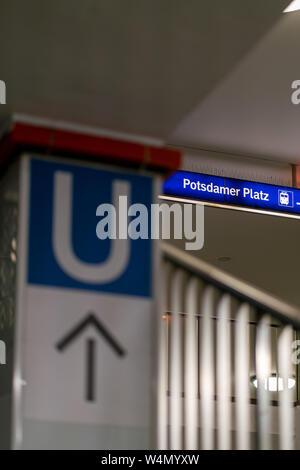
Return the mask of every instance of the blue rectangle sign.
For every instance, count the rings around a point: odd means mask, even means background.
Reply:
[[[152,177],[133,173],[54,161],[32,158],[30,164],[29,233],[28,284],[97,291],[126,295],[148,297],[152,297],[152,245],[150,239],[99,239],[96,234],[96,228],[100,218],[97,214],[97,207],[101,204],[117,203],[119,193],[128,196],[129,204],[141,203],[145,205],[150,213],[153,193]]]
[[[177,171],[170,176],[164,183],[163,188],[164,195],[176,196],[229,205],[235,205],[259,209],[279,212],[300,214],[300,190],[292,188],[261,183],[253,182],[230,178],[226,178],[182,171]]]

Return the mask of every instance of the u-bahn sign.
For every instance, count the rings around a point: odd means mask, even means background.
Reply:
[[[225,178],[203,174],[182,171],[178,171],[174,173],[164,182],[163,191],[165,195],[203,201],[209,203],[235,207],[246,208],[290,215],[296,215],[300,216],[300,190],[292,188],[261,183],[247,181],[231,178]]]
[[[152,239],[99,240],[95,230],[97,223],[96,208],[102,203],[111,203],[119,193],[128,196],[132,203],[139,202],[149,208],[153,201],[156,186],[153,175],[110,169],[95,165],[72,164],[59,160],[32,158],[24,156],[22,160],[20,198],[21,202],[17,304],[18,332],[16,383],[22,383],[21,392],[16,389],[14,398],[15,414],[14,441],[17,448],[145,448],[150,447],[152,350],[151,337],[155,290],[152,280],[155,250]]]

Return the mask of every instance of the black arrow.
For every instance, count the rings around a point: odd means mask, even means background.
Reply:
[[[77,324],[56,344],[56,348],[62,353],[76,338],[82,334],[85,329],[89,326],[95,327],[98,332],[107,342],[118,356],[122,357],[126,355],[126,351],[122,348],[116,340],[102,323],[92,312],[89,315]],[[96,359],[96,342],[92,339],[88,339],[86,345],[86,401],[95,401],[95,381]]]

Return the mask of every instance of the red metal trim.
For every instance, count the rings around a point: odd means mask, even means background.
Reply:
[[[116,140],[109,138],[90,135],[26,124],[16,122],[13,126],[12,130],[0,143],[0,165],[7,160],[7,153],[10,153],[16,147],[24,147],[28,146],[33,147],[42,148],[48,151],[53,151],[72,152],[78,155],[89,155],[98,160],[106,159],[138,165],[143,165],[164,170],[174,170],[180,168],[181,164],[181,152],[174,149],[161,148],[123,141]],[[6,145],[9,140],[10,146]]]

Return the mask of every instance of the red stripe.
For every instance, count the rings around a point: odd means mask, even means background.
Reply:
[[[55,150],[65,152],[73,152],[76,154],[89,155],[98,160],[106,159],[131,163],[138,165],[143,165],[166,170],[174,170],[180,168],[181,164],[181,152],[175,149],[171,149],[146,146],[145,145],[117,140],[109,138],[95,136],[31,125],[19,123],[15,123],[9,137],[11,143],[15,146],[29,146],[47,149],[48,151]],[[0,165],[2,160],[2,155],[4,151],[3,145],[4,139],[0,144]]]

